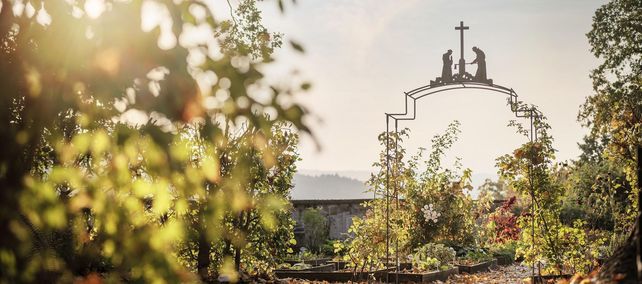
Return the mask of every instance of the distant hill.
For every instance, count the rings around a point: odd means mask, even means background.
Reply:
[[[292,191],[292,199],[296,200],[309,199],[353,199],[372,198],[372,193],[364,193],[367,188],[364,183],[369,178],[370,174],[368,171],[334,171],[312,170],[304,169],[295,174],[294,181],[295,185]],[[475,189],[471,192],[472,198],[477,198],[478,192],[478,187],[488,178],[494,180],[498,179],[496,174],[482,173],[473,173],[472,178],[472,184]]]
[[[292,200],[313,199],[353,199],[372,198],[372,193],[365,193],[366,187],[363,182],[355,179],[337,175],[338,174],[323,174],[314,176],[303,174],[295,174],[294,179],[294,188],[292,191]]]
[[[362,170],[338,170],[334,171],[324,170],[299,169],[298,174],[310,176],[315,176],[313,177],[324,175],[337,175],[342,177],[346,177],[351,179],[355,179],[359,181],[363,182],[367,181],[370,177],[371,173],[370,171]]]

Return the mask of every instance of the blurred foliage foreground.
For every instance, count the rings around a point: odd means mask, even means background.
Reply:
[[[241,1],[228,20],[216,19],[205,1],[2,1],[0,13],[0,108],[0,141],[0,282],[69,282],[82,275],[111,281],[160,282],[231,280],[269,272],[276,259],[286,254],[293,239],[287,201],[295,168],[298,133],[311,133],[303,122],[307,112],[292,100],[293,95],[309,89],[309,84],[290,77],[287,83],[271,85],[257,68],[270,64],[273,49],[281,46],[281,35],[268,32],[261,24],[260,14],[252,0]],[[300,45],[292,43],[293,48],[302,51]]]

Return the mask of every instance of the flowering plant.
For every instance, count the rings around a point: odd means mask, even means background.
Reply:
[[[426,222],[431,221],[434,223],[436,223],[438,219],[441,215],[442,214],[433,209],[433,204],[427,204],[429,205],[424,205],[424,207],[422,209]]]

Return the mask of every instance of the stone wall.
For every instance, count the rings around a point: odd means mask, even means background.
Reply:
[[[361,204],[370,199],[348,199],[346,200],[292,200],[293,207],[292,212],[292,217],[296,222],[295,231],[295,235],[300,245],[307,246],[303,242],[305,231],[302,221],[302,212],[308,208],[316,208],[320,210],[323,215],[328,219],[329,239],[346,239],[348,229],[352,223],[352,217],[357,216],[361,217],[365,215],[366,210]]]

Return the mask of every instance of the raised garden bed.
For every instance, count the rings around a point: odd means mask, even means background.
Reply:
[[[436,281],[440,281],[444,282],[448,279],[450,275],[456,274],[460,273],[458,267],[454,267],[448,270],[440,271],[435,271],[422,273],[404,272],[395,273],[395,272],[390,273],[389,280],[391,282],[395,282],[397,281],[396,277],[398,277],[398,282],[428,283]]]
[[[348,262],[344,261],[329,261],[326,263],[331,264],[335,264],[336,268],[336,270],[343,270],[349,267],[347,266]],[[402,270],[412,270],[412,263],[406,262],[401,262],[400,265],[399,269]]]
[[[506,266],[511,265],[515,262],[513,258],[509,255],[505,254],[494,254],[493,257],[497,259],[497,264],[502,266]]]
[[[289,272],[308,271],[332,271],[336,270],[336,268],[335,264],[323,264],[325,265],[313,266],[309,268],[299,269],[277,269],[273,271],[276,273],[285,272]]]
[[[335,266],[335,270],[342,270],[346,268],[347,268],[347,263],[349,262],[343,261],[329,261],[326,263],[330,264],[334,264]]]
[[[413,266],[412,268],[412,263],[406,262],[401,262],[399,266],[400,266],[399,269],[402,270],[412,270]]]
[[[384,278],[387,272],[394,269],[384,269],[368,272],[360,272],[354,273],[350,271],[281,271],[275,270],[276,278],[282,279],[286,278],[333,282],[343,282],[365,280],[369,280],[371,275],[378,280],[380,280]]]
[[[471,274],[480,272],[487,271],[491,268],[497,266],[497,259],[493,259],[493,260],[488,261],[472,265],[465,265],[459,264],[455,265],[459,268],[459,273],[466,273]]]
[[[303,263],[308,264],[315,266],[325,264],[331,260],[331,258],[318,258],[320,259],[316,259],[302,260],[304,261],[298,260],[285,260],[284,262],[289,264],[292,265],[303,262]]]

